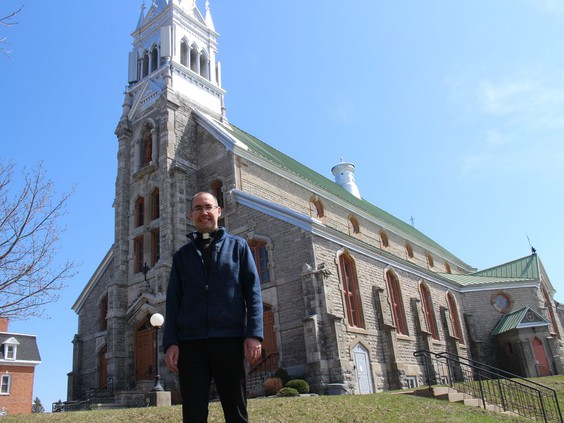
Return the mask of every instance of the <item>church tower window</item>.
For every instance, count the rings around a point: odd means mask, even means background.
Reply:
[[[209,80],[210,76],[209,67],[209,62],[210,62],[204,50],[200,55],[200,67],[199,65],[200,70],[199,74],[204,78]]]
[[[194,72],[199,74],[199,68],[200,64],[199,57],[199,53],[196,45],[194,43],[191,48],[189,57],[190,59],[190,69]]]
[[[139,227],[143,225],[144,223],[144,198],[140,196],[136,199],[135,206],[135,227]]]
[[[142,63],[142,78],[144,78],[149,75],[149,56],[148,52],[145,52],[143,56]]]
[[[140,144],[140,166],[141,168],[150,164],[153,160],[153,135],[154,129],[153,125],[149,122],[147,122],[144,127],[141,135]]]
[[[181,42],[180,51],[180,63],[185,66],[189,68],[189,47],[185,39]]]
[[[151,53],[151,72],[153,72],[159,68],[159,52],[157,46],[154,46]]]
[[[140,273],[144,267],[143,264],[144,250],[143,246],[144,242],[144,238],[141,234],[141,236],[134,238],[134,273]]]
[[[151,266],[155,266],[155,264],[159,261],[160,257],[160,228],[156,228],[151,231]]]
[[[159,218],[160,216],[160,193],[158,188],[155,188],[151,194],[151,220],[155,220]]]

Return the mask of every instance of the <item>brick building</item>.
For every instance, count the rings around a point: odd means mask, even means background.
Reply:
[[[116,132],[118,143],[114,243],[72,308],[79,316],[78,331],[74,338],[73,368],[69,376],[68,400],[75,400],[112,382],[116,400],[126,405],[140,405],[153,384],[155,331],[148,322],[154,312],[164,313],[164,302],[173,253],[185,243],[185,233],[194,230],[188,217],[191,196],[202,189],[216,193],[222,208],[221,226],[247,239],[255,255],[263,289],[265,325],[264,359],[257,369],[283,367],[292,375],[306,377],[315,392],[367,393],[422,384],[423,369],[412,353],[417,350],[448,351],[494,364],[517,363],[512,370],[529,377],[538,372],[562,373],[560,323],[553,299],[554,290],[537,254],[479,272],[418,230],[363,199],[354,178],[354,164],[340,162],[331,169],[336,181],[327,179],[229,122],[225,111],[216,33],[208,4],[204,16],[192,1],[158,0],[141,16],[133,34],[134,48],[129,57],[129,82]],[[163,351],[158,350],[162,384],[178,399],[177,377],[164,368]]]
[[[41,363],[40,356],[35,336],[26,334],[12,333],[8,331],[8,320],[5,318],[0,318],[0,415],[9,414],[31,414],[32,408],[35,365],[36,366]]]

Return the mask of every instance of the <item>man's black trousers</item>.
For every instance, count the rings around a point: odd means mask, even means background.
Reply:
[[[183,423],[207,423],[209,394],[212,379],[214,380],[222,406],[226,423],[248,422],[246,388],[246,375],[244,361],[244,338],[219,338],[181,342],[179,346],[180,352],[178,365],[180,386],[183,406]]]

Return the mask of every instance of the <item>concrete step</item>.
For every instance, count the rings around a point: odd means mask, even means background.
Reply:
[[[483,405],[483,404],[482,400],[475,398],[468,397],[463,400],[465,405],[475,407],[482,407]]]

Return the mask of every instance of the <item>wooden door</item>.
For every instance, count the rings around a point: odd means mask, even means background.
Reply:
[[[99,388],[104,390],[107,386],[107,362],[106,360],[107,346],[105,346],[100,350],[99,355],[98,363],[99,365]]]
[[[537,337],[535,337],[532,342],[533,346],[533,351],[535,359],[538,364],[537,367],[537,371],[539,376],[549,376],[552,374],[549,365],[545,350],[542,341]]]
[[[155,329],[151,326],[148,317],[137,329],[135,343],[135,376],[136,380],[149,380],[154,378],[153,370],[155,359]]]

